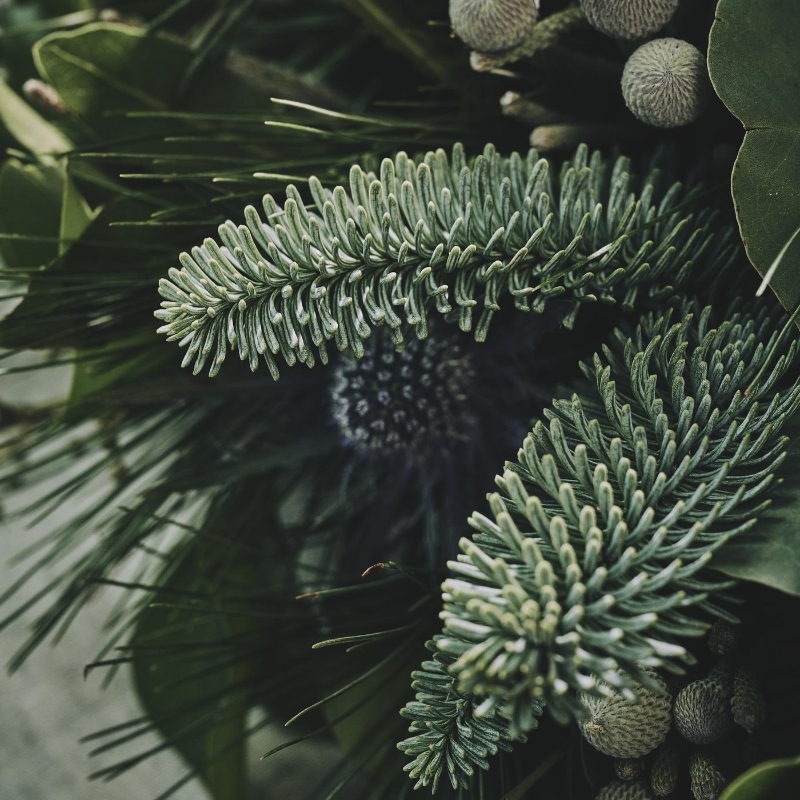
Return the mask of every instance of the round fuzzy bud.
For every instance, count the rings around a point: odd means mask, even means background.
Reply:
[[[697,753],[692,756],[690,763],[690,770],[691,790],[695,800],[717,800],[725,786],[726,782],[721,772],[714,762],[705,753]]]
[[[685,125],[697,119],[704,110],[710,91],[710,85],[704,56],[696,47],[682,40],[667,38],[651,41],[641,46],[629,57],[624,69],[622,79],[622,93],[628,107],[637,119],[654,127],[669,128]]]
[[[588,22],[599,31],[612,37],[633,40],[645,38],[657,32],[669,22],[678,6],[680,0],[580,0],[580,5]]]
[[[729,694],[721,684],[714,680],[707,678],[689,684],[678,693],[673,711],[676,728],[687,741],[696,744],[710,744],[718,741],[731,732],[733,721],[728,701]]]
[[[680,759],[676,750],[668,745],[660,748],[651,767],[650,778],[650,784],[653,794],[657,797],[667,797],[676,789],[680,772]]]
[[[762,726],[766,717],[766,703],[754,673],[748,666],[740,666],[734,677],[731,705],[734,721],[750,733]]]
[[[536,23],[538,12],[538,4],[533,0],[450,0],[449,9],[451,22],[456,35],[471,48],[482,53],[489,53],[511,49],[525,38]]]
[[[723,620],[718,620],[711,628],[708,639],[708,646],[712,653],[723,656],[733,651],[738,647],[740,640],[740,629],[738,625],[735,625]]]
[[[652,796],[646,784],[640,781],[633,782],[629,781],[616,781],[604,787],[596,796],[595,800],[652,800]]]
[[[588,742],[605,755],[623,759],[635,759],[647,754],[664,741],[670,728],[671,720],[671,698],[663,681],[653,673],[653,678],[662,686],[663,694],[657,694],[643,687],[636,689],[639,702],[633,702],[618,694],[607,697],[597,696],[581,693],[580,698],[589,713],[588,717],[580,722],[581,731]]]
[[[616,759],[614,762],[614,769],[618,778],[625,781],[632,781],[641,778],[644,772],[644,764],[642,759]]]
[[[415,450],[425,445],[440,447],[450,441],[463,440],[475,421],[469,410],[467,398],[474,374],[469,355],[465,354],[457,337],[452,334],[434,335],[424,340],[412,339],[400,353],[384,331],[378,331],[366,342],[366,354],[359,360],[347,355],[335,369],[331,393],[332,415],[339,428],[344,443],[362,452],[385,453],[404,449]]]

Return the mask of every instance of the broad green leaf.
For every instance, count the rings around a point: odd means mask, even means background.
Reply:
[[[25,165],[16,160],[8,160],[0,170],[0,254],[7,267],[16,270],[35,269],[46,265],[58,256],[61,221],[61,208],[66,180],[63,169],[55,165]]]
[[[81,236],[94,216],[93,211],[76,187],[67,168],[65,176],[60,215],[59,238],[59,255],[63,255]]]
[[[800,422],[795,418],[787,423],[787,435],[792,436],[793,442],[781,470],[784,481],[772,497],[773,505],[759,520],[754,527],[736,537],[722,548],[714,557],[712,564],[714,568],[733,578],[760,583],[791,595],[800,596],[800,526],[798,522],[800,510],[800,486],[796,480],[800,472]]]
[[[135,685],[142,704],[162,733],[187,761],[206,785],[214,800],[241,800],[246,793],[245,724],[247,709],[242,684],[247,678],[249,662],[235,661],[221,643],[237,633],[234,627],[241,622],[241,617],[229,617],[213,611],[187,610],[196,594],[203,593],[199,608],[215,604],[214,591],[223,587],[206,587],[196,554],[192,552],[168,580],[158,601],[183,607],[149,607],[140,616],[132,645]],[[235,582],[224,587],[228,591],[237,589]]]
[[[106,136],[128,137],[138,134],[164,134],[164,122],[160,120],[124,117],[124,112],[162,112],[167,110],[264,112],[266,101],[240,81],[216,65],[207,65],[199,70],[185,93],[180,93],[182,78],[193,59],[193,52],[180,41],[128,26],[111,23],[93,23],[72,31],[56,31],[35,44],[34,56],[39,72],[59,93],[67,107],[97,133]]]
[[[47,121],[12,90],[8,86],[4,81],[0,80],[0,124],[5,127],[11,136],[23,146],[37,155],[65,152],[72,149],[73,143],[53,125]]]
[[[744,125],[746,133],[732,173],[732,192],[741,234],[749,258],[762,277],[800,224],[800,82],[800,52],[795,36],[800,27],[800,3],[794,0],[720,0],[710,36],[708,58],[711,79],[717,93],[728,108]],[[771,281],[771,286],[785,307],[793,311],[800,300],[800,243],[798,239],[790,248]]]
[[[800,787],[800,758],[764,762],[752,768],[736,779],[724,790],[719,800],[792,800],[798,796],[798,787]]]

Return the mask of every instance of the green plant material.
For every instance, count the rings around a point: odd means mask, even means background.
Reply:
[[[141,111],[162,111],[180,109],[185,111],[222,110],[264,114],[266,101],[244,83],[224,70],[208,64],[198,69],[191,84],[182,96],[179,92],[182,78],[192,63],[193,52],[179,41],[140,29],[113,23],[94,23],[72,31],[58,31],[37,42],[33,54],[41,77],[54,87],[69,110],[100,136],[121,138],[151,134],[159,139],[164,133],[163,121],[128,117],[126,113]]]
[[[449,668],[462,698],[477,697],[479,714],[501,713],[514,737],[525,730],[531,704],[544,700],[555,718],[565,721],[585,715],[579,692],[634,697],[637,684],[658,692],[647,667],[679,672],[694,660],[681,641],[709,629],[702,616],[735,619],[724,609],[732,583],[717,580],[705,568],[724,543],[754,526],[767,504],[764,498],[785,455],[787,438],[780,435],[784,422],[800,405],[800,384],[778,392],[775,387],[798,353],[791,323],[780,326],[763,303],[754,310],[728,309],[714,328],[711,307],[673,323],[672,313],[645,315],[631,339],[621,334],[583,369],[586,381],[570,401],[558,400],[527,437],[515,463],[509,463],[489,503],[494,519],[476,512],[469,521],[475,530],[472,539],[461,539],[459,560],[448,563],[453,576],[443,583],[445,633],[436,641],[439,651],[455,660]]]
[[[66,180],[63,168],[55,165],[31,165],[13,159],[6,162],[0,171],[0,251],[5,267],[21,275],[24,271],[43,267],[57,257],[59,249],[63,199],[66,193]]]
[[[94,216],[93,211],[75,185],[68,170],[65,169],[64,187],[61,204],[59,232],[58,255],[62,255],[79,239],[90,223]]]
[[[10,135],[22,145],[45,160],[48,154],[59,154],[72,150],[73,144],[60,130],[46,120],[12,90],[8,86],[4,81],[0,80],[0,125],[6,128]]]
[[[221,613],[194,611],[190,608],[171,608],[171,604],[191,604],[191,598],[205,588],[202,569],[191,555],[164,583],[158,595],[168,605],[147,608],[139,615],[131,649],[137,693],[146,711],[169,741],[186,759],[205,784],[214,800],[238,800],[245,797],[247,785],[245,755],[245,719],[248,710],[241,684],[248,679],[248,662],[230,658],[231,639],[241,634],[242,618],[229,617]],[[224,591],[241,591],[248,582],[231,580],[229,574]],[[212,603],[220,588],[212,589],[202,603]]]
[[[454,677],[448,671],[455,659],[437,650],[436,639],[426,644],[435,654],[433,660],[423,662],[421,669],[412,673],[412,686],[416,691],[416,699],[405,706],[401,712],[402,716],[412,722],[408,731],[414,735],[398,744],[398,748],[414,759],[404,768],[411,778],[416,780],[415,789],[428,785],[435,794],[444,775],[454,790],[460,787],[468,789],[477,769],[489,769],[487,757],[496,755],[499,750],[511,750],[510,737],[505,722],[493,711],[487,714],[478,713],[473,698],[459,693]],[[528,708],[527,730],[537,727],[536,717],[542,713],[542,705],[533,703]],[[524,733],[517,738],[524,740]]]
[[[712,83],[720,98],[745,127],[745,138],[733,168],[732,189],[738,222],[748,257],[761,275],[765,275],[776,256],[797,229],[800,218],[800,163],[796,156],[796,144],[800,129],[800,106],[797,102],[796,89],[800,74],[800,53],[795,45],[794,33],[800,24],[800,6],[792,0],[720,0],[709,39],[708,62]],[[769,283],[785,308],[793,310],[800,301],[800,271],[797,267],[800,246],[796,241]]]
[[[796,758],[767,761],[752,768],[732,781],[720,796],[719,800],[787,800],[796,794],[797,787],[800,782],[800,757]]]
[[[326,341],[333,339],[340,350],[351,348],[359,359],[373,326],[387,325],[395,345],[403,342],[403,322],[413,327],[418,339],[427,336],[429,306],[441,313],[457,315],[461,331],[474,330],[477,341],[483,341],[502,297],[510,293],[518,310],[542,312],[549,299],[562,298],[567,302],[564,324],[570,327],[582,303],[599,301],[631,307],[640,295],[661,304],[686,282],[695,265],[721,271],[735,254],[724,233],[713,235],[709,229],[715,212],[695,208],[696,193],[676,184],[662,193],[656,187],[656,172],[637,180],[623,157],[611,165],[582,145],[556,178],[554,166],[532,149],[526,156],[501,157],[490,144],[474,162],[467,162],[462,146],[455,145],[450,162],[442,149],[415,163],[404,153],[382,162],[379,177],[354,165],[350,174],[350,197],[342,186],[326,191],[315,177],[308,182],[317,212],[308,211],[299,191],[290,184],[284,209],[268,194],[262,200],[266,224],[252,205],[245,208],[245,226],[228,221],[218,229],[221,246],[211,238],[180,257],[181,267],[160,282],[162,334],[188,348],[182,363],[199,373],[210,359],[210,375],[217,375],[230,347],[255,370],[262,356],[274,378],[278,378],[277,353],[291,366],[298,361],[313,366],[315,345],[324,364],[327,360]]]

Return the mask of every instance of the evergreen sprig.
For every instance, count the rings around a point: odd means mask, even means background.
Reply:
[[[454,790],[459,788],[468,789],[476,767],[485,770],[490,767],[486,757],[496,755],[499,750],[511,751],[511,739],[506,722],[496,712],[482,717],[476,715],[474,697],[460,693],[455,685],[456,679],[447,671],[456,659],[437,649],[437,637],[425,645],[434,652],[433,659],[423,662],[421,669],[412,673],[412,687],[416,692],[416,698],[401,711],[402,716],[412,721],[409,730],[414,735],[398,744],[398,748],[414,759],[404,768],[412,778],[418,779],[414,789],[430,785],[434,794],[445,771]],[[538,716],[543,711],[543,704],[531,703],[531,712]],[[529,731],[537,726],[534,721],[528,727]]]
[[[476,512],[469,521],[476,533],[460,542],[462,554],[448,565],[452,575],[443,585],[444,634],[435,640],[455,682],[454,706],[475,698],[474,717],[506,718],[511,739],[531,728],[542,700],[562,722],[584,715],[578,692],[634,697],[637,685],[656,690],[648,667],[678,672],[693,660],[681,640],[704,633],[713,617],[735,619],[729,612],[731,582],[714,577],[705,570],[715,551],[731,538],[751,528],[768,503],[764,496],[786,454],[787,438],[780,434],[784,422],[800,404],[800,381],[783,390],[776,388],[798,352],[792,322],[780,327],[779,319],[764,308],[728,311],[714,328],[710,307],[674,322],[672,313],[645,315],[631,339],[618,332],[616,341],[582,369],[588,382],[570,401],[557,400],[525,440],[516,463],[509,463],[489,501],[493,519]],[[453,759],[451,780],[461,780],[462,764]],[[412,703],[414,719],[425,719],[425,713]],[[414,740],[406,740],[401,748],[413,754]]]
[[[625,157],[610,163],[583,145],[559,172],[534,150],[504,158],[490,145],[471,163],[457,144],[449,160],[443,150],[427,153],[418,165],[401,151],[394,160],[383,159],[379,176],[355,166],[350,171],[350,193],[340,185],[330,192],[314,177],[308,182],[316,211],[307,208],[299,191],[290,184],[283,209],[269,194],[263,198],[264,221],[253,206],[246,207],[244,226],[229,221],[218,228],[220,244],[210,238],[180,257],[181,269],[173,268],[161,283],[160,333],[188,348],[182,363],[199,373],[210,359],[210,375],[218,373],[230,347],[255,370],[262,356],[274,378],[278,377],[277,354],[289,364],[315,364],[314,347],[325,364],[327,340],[360,356],[373,326],[387,325],[396,344],[403,342],[403,322],[410,324],[419,338],[427,336],[429,305],[446,315],[456,310],[460,327],[482,341],[502,297],[510,293],[518,310],[541,312],[548,300],[562,296],[569,302],[564,322],[569,328],[581,304],[598,300],[632,306],[640,292],[653,299],[664,299],[684,283],[698,260],[711,270],[721,270],[737,251],[726,232],[709,231],[716,212],[697,206],[697,189],[688,190],[677,182],[663,192],[657,188],[657,169],[638,179]]]

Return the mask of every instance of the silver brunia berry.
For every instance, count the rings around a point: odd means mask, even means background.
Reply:
[[[537,20],[538,12],[538,3],[533,0],[450,0],[449,9],[451,23],[456,34],[463,42],[476,51],[487,53],[509,50],[521,42],[530,32]]]
[[[588,22],[599,31],[613,37],[631,40],[641,39],[656,33],[669,22],[678,6],[678,0],[581,0],[580,5]]]

